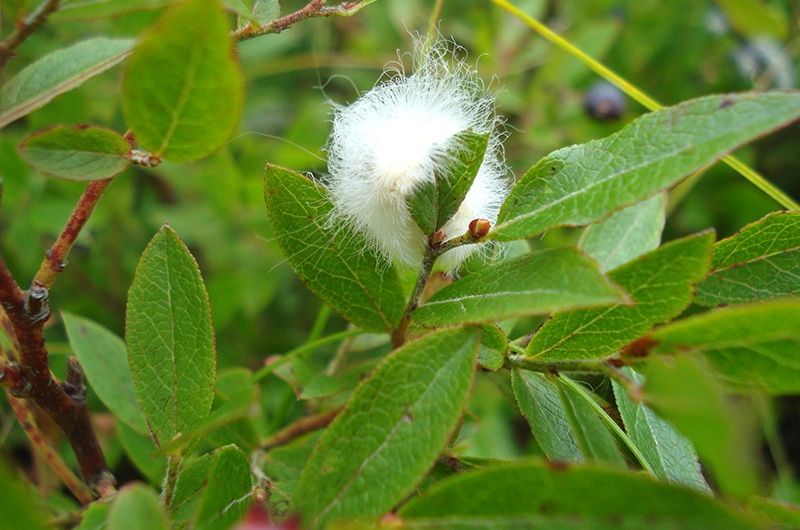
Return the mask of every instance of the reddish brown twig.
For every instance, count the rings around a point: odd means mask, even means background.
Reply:
[[[56,277],[66,266],[66,259],[78,235],[91,215],[103,194],[114,178],[94,181],[88,184],[73,211],[62,232],[56,241],[46,253],[45,257],[34,279],[33,285],[49,290]]]
[[[375,0],[348,1],[329,7],[326,0],[313,0],[299,10],[272,21],[259,27],[250,24],[233,32],[233,36],[236,41],[242,41],[262,35],[281,32],[299,21],[310,18],[338,16],[342,17],[351,16]]]
[[[40,5],[36,10],[22,21],[17,23],[14,31],[5,39],[0,44],[0,72],[9,58],[13,56],[14,50],[29,36],[45,23],[50,14],[57,10],[61,0],[48,0]]]
[[[283,445],[307,433],[324,428],[330,424],[343,409],[345,407],[341,407],[336,409],[317,415],[311,417],[303,418],[291,424],[282,430],[276,433],[266,440],[261,445],[262,449],[267,450]]]
[[[91,488],[114,483],[114,479],[108,468],[99,443],[91,425],[90,415],[85,399],[86,388],[83,384],[83,373],[76,359],[71,359],[68,364],[67,380],[63,385],[51,374],[44,336],[44,324],[50,316],[50,310],[47,301],[49,291],[44,286],[34,283],[29,290],[23,292],[17,285],[2,259],[0,259],[0,301],[11,324],[13,336],[18,347],[19,365],[8,364],[4,368],[7,372],[6,382],[11,384],[5,388],[15,397],[29,399],[50,416],[63,432],[75,453],[85,481]]]

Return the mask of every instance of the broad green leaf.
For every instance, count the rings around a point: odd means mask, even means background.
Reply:
[[[788,297],[771,301],[750,303],[714,310],[678,321],[656,330],[652,338],[658,344],[652,351],[659,354],[699,353],[709,360],[721,378],[735,390],[765,392],[772,395],[800,393],[800,298]]]
[[[234,446],[226,446],[214,452],[214,461],[209,470],[194,522],[192,527],[199,530],[224,530],[229,528],[243,517],[251,503],[252,491],[252,482],[250,474],[250,464],[245,454]]]
[[[714,95],[700,98],[644,115],[610,137],[558,150],[547,156],[530,169],[515,186],[501,209],[497,224],[490,236],[497,240],[506,241],[532,237],[556,226],[580,226],[602,219],[623,207],[633,204],[671,186],[692,173],[713,163],[731,151],[800,117],[800,93],[791,92]]]
[[[136,41],[132,39],[112,39],[100,37],[86,40],[64,49],[56,51],[38,60],[21,71],[0,89],[0,128],[44,106],[57,96],[82,85],[85,81],[108,70],[123,60],[133,49]]]
[[[635,304],[618,304],[596,309],[582,309],[556,314],[539,329],[528,345],[526,355],[540,360],[585,359],[601,358],[612,354],[643,335],[656,324],[667,321],[681,313],[691,302],[693,295],[692,285],[704,277],[710,263],[710,250],[715,234],[708,232],[703,234],[690,236],[670,243],[608,273],[608,277],[627,291]]]
[[[680,355],[672,359],[650,361],[644,369],[646,383],[642,391],[642,401],[671,423],[694,444],[703,464],[712,474],[721,491],[736,496],[743,497],[753,492],[756,486],[755,466],[749,455],[754,454],[737,412],[725,402],[722,394],[711,378],[692,356]]]
[[[63,311],[62,317],[71,347],[83,368],[86,378],[97,395],[115,416],[119,420],[125,423],[140,434],[147,435],[148,429],[143,418],[141,409],[137,401],[135,388],[128,362],[125,344],[123,340],[107,329],[92,321]]]
[[[619,467],[625,468],[625,460],[620,452],[610,431],[597,412],[598,407],[589,393],[581,385],[562,376],[553,379],[559,393],[566,417],[571,426],[573,434],[582,453],[588,459]]]
[[[128,296],[126,326],[126,339],[129,363],[139,403],[154,439],[159,446],[168,442],[177,434],[191,428],[207,417],[213,401],[216,363],[215,341],[208,297],[196,261],[174,231],[166,225],[154,236],[141,256]]]
[[[231,135],[238,123],[243,101],[243,77],[233,51],[225,13],[217,0],[190,0],[174,8],[163,17],[136,49],[128,62],[123,83],[123,108],[126,120],[132,130],[137,141],[146,149],[172,162],[188,162],[205,157],[223,145]]]
[[[63,0],[56,12],[51,15],[51,21],[95,20],[118,17],[132,12],[156,10],[180,2],[180,0],[138,0],[134,2],[127,0]]]
[[[587,467],[552,467],[540,462],[504,464],[457,475],[409,502],[397,512],[403,521],[403,528],[476,528],[509,529],[530,528],[583,529],[634,528],[755,529],[758,525],[719,501],[694,491],[659,482],[644,474]]]
[[[690,441],[682,435],[668,422],[658,416],[644,404],[634,402],[623,388],[614,381],[613,386],[616,404],[628,435],[646,459],[649,467],[653,472],[654,476],[660,480],[680,484],[702,491],[709,492],[709,488],[702,474],[696,453]],[[644,377],[627,367],[622,369],[635,383],[642,384]]]
[[[542,374],[524,370],[514,369],[512,373],[512,383],[516,399],[521,411],[530,425],[534,437],[548,459],[561,462],[583,462],[584,458],[574,434],[559,394],[559,388]]]
[[[110,130],[96,127],[82,126],[71,127],[55,126],[27,137],[20,146],[20,152],[23,158],[37,170],[56,177],[76,181],[88,181],[108,178],[118,175],[130,165],[130,146],[120,134]]]
[[[404,310],[405,298],[399,278],[395,270],[386,259],[368,250],[370,246],[363,237],[345,225],[332,226],[330,214],[333,207],[326,190],[303,175],[272,165],[267,165],[265,175],[265,197],[269,218],[276,238],[291,267],[309,289],[345,318],[365,330],[376,332],[390,332],[399,321]]]
[[[461,414],[471,383],[479,341],[479,330],[475,328],[456,328],[433,332],[393,352],[355,391],[346,408],[326,430],[315,449],[292,499],[293,509],[300,514],[307,528],[315,528],[332,519],[350,515],[372,516],[373,520],[403,500],[434,464],[438,455],[444,448]]]
[[[0,530],[43,530],[53,527],[45,524],[46,515],[42,501],[35,493],[33,488],[23,476],[10,468],[3,459],[0,463],[0,509],[5,516],[0,517]]]
[[[764,3],[757,0],[717,0],[716,3],[724,12],[728,22],[732,25],[737,34],[743,35],[749,38],[762,37],[766,34],[779,41],[786,39],[788,32],[788,23],[777,6]]]
[[[708,306],[739,303],[763,299],[800,294],[800,212],[778,212],[769,215],[757,222],[747,226],[735,235],[719,242],[713,247],[712,270],[708,277],[698,285],[696,303]]]
[[[473,183],[483,160],[488,145],[489,133],[477,134],[467,130],[456,134],[454,142],[458,147],[444,154],[443,158],[446,162],[443,174],[435,173],[435,181],[423,184],[406,201],[411,215],[424,234],[429,235],[442,228],[456,212]],[[451,237],[462,234],[447,234]]]
[[[648,199],[625,208],[615,213],[601,222],[590,225],[584,230],[577,247],[598,262],[603,273],[612,270],[648,252],[658,248],[665,220],[665,194],[661,193]]]
[[[768,521],[772,524],[771,528],[800,528],[800,506],[783,502],[770,498],[754,496],[747,499],[748,507],[763,521]]]
[[[107,530],[129,530],[135,528],[153,530],[167,530],[169,526],[166,516],[160,504],[158,494],[151,488],[139,483],[135,483],[121,489],[117,495],[109,515],[107,526]]]
[[[542,314],[579,307],[588,307],[622,302],[626,299],[624,293],[597,270],[597,264],[575,248],[558,248],[529,253],[469,275],[443,288],[413,312],[413,319],[426,326],[435,326],[451,324],[496,322],[515,316]]]
[[[102,530],[106,528],[107,522],[107,518],[111,508],[111,505],[103,502],[93,502],[81,513],[81,523],[73,530]]]
[[[176,528],[185,528],[194,518],[198,510],[210,470],[215,463],[216,457],[214,453],[207,453],[183,465],[179,473],[172,496],[169,501],[168,509],[171,521],[176,524]]]

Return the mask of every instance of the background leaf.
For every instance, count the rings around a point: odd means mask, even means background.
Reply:
[[[109,515],[106,529],[111,530],[127,530],[133,528],[138,528],[152,530],[167,530],[169,527],[166,516],[160,504],[157,493],[151,488],[140,484],[135,483],[121,489],[117,495]]]
[[[550,154],[529,170],[517,183],[501,209],[497,224],[490,236],[497,240],[506,241],[532,237],[550,228],[558,226],[580,226],[606,217],[616,210],[639,201],[673,185],[686,176],[714,162],[729,152],[758,137],[790,123],[800,117],[800,93],[750,93],[706,96],[642,116],[617,133],[604,139],[561,149]]]
[[[710,248],[714,239],[713,232],[684,238],[667,244],[609,273],[609,278],[624,288],[634,300],[634,305],[615,304],[608,307],[593,309],[583,309],[555,314],[537,332],[527,346],[526,355],[538,360],[585,359],[601,358],[612,354],[644,334],[653,326],[676,316],[690,304],[693,294],[693,284],[703,278],[708,268],[710,259]]]
[[[243,78],[233,51],[225,14],[217,1],[207,0],[189,0],[168,12],[136,49],[128,62],[123,83],[123,108],[126,120],[139,144],[168,161],[187,162],[203,158],[221,147],[233,132],[238,123],[243,102]]]
[[[529,253],[471,274],[441,289],[413,313],[414,320],[426,326],[434,326],[463,323],[497,322],[514,316],[542,314],[571,308],[612,304],[626,299],[624,293],[598,272],[596,263],[575,248],[559,248]]]
[[[722,393],[695,357],[682,355],[673,359],[650,361],[644,371],[646,381],[642,394],[642,401],[671,423],[693,443],[704,464],[711,473],[720,491],[739,497],[744,497],[754,492],[757,485],[752,443],[742,420],[746,415],[743,410],[734,410],[724,399]]]
[[[71,348],[78,359],[93,390],[119,421],[120,420],[142,435],[147,435],[148,429],[143,418],[141,409],[136,399],[136,393],[128,362],[125,344],[123,340],[95,322],[63,311],[62,316]]]
[[[585,228],[578,243],[579,248],[598,262],[601,272],[612,270],[648,252],[658,248],[665,221],[665,211],[666,199],[665,194],[661,193],[646,200],[620,210],[601,222],[592,224]]]
[[[755,529],[758,525],[711,497],[683,488],[657,482],[646,475],[588,467],[554,468],[539,462],[499,465],[458,475],[433,488],[425,494],[412,500],[399,511],[405,527],[446,528],[454,529],[482,527],[495,528],[550,528],[567,529],[592,528],[702,528]],[[523,492],[525,496],[511,495],[507,492]]]
[[[419,187],[406,201],[410,214],[425,235],[429,235],[443,227],[455,214],[473,183],[484,158],[490,134],[477,134],[467,130],[455,135],[452,142],[456,147],[442,156],[447,162],[444,166],[443,174],[435,173],[435,182],[428,182]],[[447,234],[451,237],[461,234]]]
[[[310,289],[342,316],[367,331],[390,332],[399,321],[404,309],[405,297],[396,271],[383,257],[369,251],[370,245],[358,234],[345,225],[333,225],[330,218],[332,207],[326,190],[302,175],[273,165],[267,165],[264,184],[269,219],[276,237],[293,270]]]
[[[475,328],[457,328],[434,332],[395,351],[356,389],[346,408],[326,430],[314,451],[292,499],[292,507],[301,514],[306,527],[314,528],[329,520],[348,515],[377,516],[392,508],[404,498],[432,466],[448,440],[461,414],[471,382],[479,340],[479,330]]]
[[[737,391],[758,391],[770,394],[794,394],[800,392],[800,298],[789,297],[771,301],[750,303],[711,311],[678,321],[657,330],[652,337],[658,344],[652,351],[659,354],[671,353],[676,354],[694,353],[703,355],[730,387]]]
[[[644,404],[634,402],[623,388],[614,381],[613,386],[616,404],[626,429],[627,434],[643,455],[655,477],[660,480],[684,485],[702,491],[711,493],[708,485],[703,477],[697,455],[691,443],[670,424],[658,416]],[[636,383],[642,384],[645,378],[628,367],[621,369]]]
[[[525,417],[537,442],[548,459],[561,462],[584,462],[584,457],[579,447],[560,397],[558,386],[542,374],[518,369],[514,369],[512,373],[512,383],[515,396],[520,409]]]
[[[223,530],[229,528],[243,517],[251,503],[252,491],[252,483],[250,473],[250,464],[245,454],[239,449],[234,446],[225,446],[214,452],[214,461],[209,470],[196,516],[194,520],[193,528],[207,530]]]
[[[763,299],[800,294],[800,212],[777,212],[769,215],[755,223],[748,225],[735,235],[719,242],[714,246],[711,272],[706,279],[697,286],[696,303],[708,306],[739,303]]]
[[[128,358],[138,400],[157,445],[167,443],[177,434],[190,428],[206,418],[213,402],[216,361],[214,334],[208,298],[196,261],[174,231],[166,225],[153,238],[142,255],[128,296],[126,327]]]
[[[118,175],[130,165],[130,146],[121,135],[113,131],[96,127],[82,126],[71,127],[57,126],[29,136],[20,146],[20,153],[26,161],[39,171],[60,178],[77,181],[88,181],[108,178]]]
[[[69,47],[51,53],[22,70],[0,89],[0,128],[44,106],[57,96],[82,85],[87,80],[111,68],[123,60],[132,50],[136,42],[132,39],[114,39],[100,37],[86,40]]]

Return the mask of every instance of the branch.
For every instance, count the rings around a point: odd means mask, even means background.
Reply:
[[[7,390],[15,397],[29,399],[50,416],[64,433],[77,458],[83,476],[89,487],[101,492],[111,491],[115,481],[109,470],[97,438],[92,428],[89,410],[85,400],[86,389],[83,383],[83,372],[77,360],[73,358],[68,360],[67,381],[62,385],[50,372],[48,355],[44,337],[44,325],[51,313],[47,301],[49,290],[36,282],[26,292],[20,290],[2,259],[0,257],[0,301],[11,324],[13,341],[19,345],[18,364],[7,363],[3,367],[3,377]]]
[[[312,0],[304,7],[297,11],[258,27],[250,24],[233,32],[233,36],[236,41],[241,41],[263,35],[281,32],[299,21],[310,18],[338,16],[345,17],[351,16],[376,0],[349,1],[333,6],[327,6],[327,0]]]
[[[60,0],[46,0],[30,15],[23,21],[17,24],[15,30],[5,39],[0,44],[0,72],[9,58],[13,57],[14,50],[26,39],[41,26],[45,23],[50,14],[57,10],[59,6]]]
[[[49,290],[57,275],[65,269],[66,259],[80,232],[91,215],[103,194],[114,178],[107,179],[94,181],[88,184],[73,211],[62,232],[50,249],[46,251],[45,257],[34,279],[33,284]]]
[[[307,433],[324,428],[329,425],[345,407],[341,407],[321,414],[306,418],[302,418],[283,429],[270,437],[261,444],[261,449],[268,450],[285,444]]]

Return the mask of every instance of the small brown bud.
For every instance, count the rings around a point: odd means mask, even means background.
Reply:
[[[443,243],[447,237],[447,233],[443,230],[438,230],[430,235],[429,240],[430,246],[435,247]]]
[[[489,220],[485,218],[478,218],[474,219],[469,223],[468,230],[469,235],[474,239],[478,240],[482,239],[487,236],[491,228],[491,224]]]

